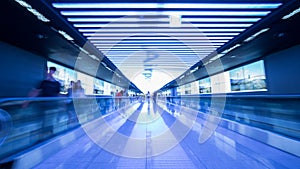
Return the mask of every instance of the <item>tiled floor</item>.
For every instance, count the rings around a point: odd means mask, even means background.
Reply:
[[[126,169],[130,168],[135,169],[142,169],[146,168],[153,169],[191,169],[195,168],[220,169],[235,169],[257,168],[261,169],[266,168],[272,169],[273,168],[299,168],[300,162],[300,158],[264,144],[221,127],[218,127],[211,137],[205,143],[199,143],[198,139],[199,135],[197,126],[201,125],[201,120],[197,120],[189,132],[185,134],[182,139],[176,132],[181,132],[185,126],[174,127],[178,118],[186,115],[183,113],[169,113],[150,102],[136,104],[124,112],[120,112],[120,116],[95,125],[88,130],[85,135],[69,145],[54,155],[50,157],[35,167],[35,169],[47,169],[51,168],[66,169],[104,169],[115,168]]]

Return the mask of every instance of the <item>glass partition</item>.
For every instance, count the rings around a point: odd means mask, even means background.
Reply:
[[[296,139],[300,139],[300,95],[212,95],[206,94],[208,95],[179,96],[171,97],[173,96],[161,97],[163,96],[158,97],[158,100],[165,105],[171,112],[175,111],[176,107],[185,107],[189,109],[198,110],[198,118],[205,118],[207,114],[211,114],[215,113],[220,114],[222,118],[266,130]],[[218,104],[223,104],[222,100],[226,100],[224,109],[214,109],[223,106],[218,106]]]
[[[117,111],[126,108],[135,103],[139,99],[130,97],[116,97],[114,98],[110,96],[87,96],[82,98],[70,98],[66,97],[48,98],[44,97],[34,98],[10,98],[0,99],[0,118],[1,122],[0,145],[1,150],[0,153],[0,160],[43,141],[68,131],[93,120],[103,116],[119,112]]]

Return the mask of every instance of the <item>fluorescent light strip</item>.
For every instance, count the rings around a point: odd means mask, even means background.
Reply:
[[[217,55],[211,58],[210,61],[213,61],[218,59],[222,57],[223,56],[225,55],[223,54],[217,54]]]
[[[244,42],[248,42],[252,40],[258,36],[259,35],[269,30],[269,28],[264,28],[266,29],[263,29],[251,36],[245,40],[244,41]]]
[[[151,61],[151,63],[153,66],[155,62],[156,64],[154,65],[160,65],[171,66],[171,64],[174,65],[178,65],[178,67],[185,67],[189,65],[190,64],[186,65],[181,65],[184,63],[188,63],[186,62],[181,61],[175,62],[170,62],[170,57],[166,57],[165,59],[164,57],[164,60]],[[134,61],[136,62],[124,62],[122,61],[126,60],[126,57],[122,58],[119,58],[115,60],[114,60],[110,58],[108,59],[111,59],[113,63],[117,62],[115,63],[121,62],[125,63],[127,65],[131,64],[129,65],[137,64],[137,66],[142,67],[144,67],[140,65],[143,64],[143,61],[139,60]],[[189,62],[196,63],[195,61],[189,60],[187,61]]]
[[[241,46],[240,44],[236,44],[236,45],[228,49],[221,53],[224,54],[229,53],[231,51]]]
[[[153,36],[155,37],[160,36],[174,38],[179,38],[188,36],[192,37],[205,38],[207,37],[205,36],[210,36],[206,38],[212,38],[210,37],[212,36],[236,36],[240,34],[236,32],[219,33],[213,32],[214,33],[210,33],[204,32],[206,33],[201,32],[189,33],[185,32],[181,32],[175,33],[177,32],[165,33],[147,33],[149,34],[142,33],[130,34],[122,32],[113,34],[105,32],[101,32],[102,31],[98,30],[100,32],[91,33],[83,33],[84,36],[90,36],[95,37],[99,36],[104,37],[112,37],[131,38],[135,38],[139,36],[145,36],[145,38]]]
[[[122,24],[116,23],[110,23],[108,24],[74,24],[74,27],[81,28],[103,28],[101,27],[110,28],[114,28],[119,27],[123,28],[130,27],[135,27],[139,28],[146,27],[154,27],[152,28],[161,27],[170,27],[170,24],[159,23],[153,24],[155,23],[147,24],[143,23],[139,24],[130,24],[126,23]],[[248,27],[252,25],[253,24],[181,24],[181,25],[177,27],[192,27],[190,28],[199,27],[211,27],[215,28],[220,27]]]
[[[163,70],[165,69],[169,72],[167,73],[173,75],[176,74],[180,75],[180,74],[189,67],[187,66],[190,65],[194,65],[187,62],[181,62],[179,63],[168,63],[170,64],[164,63],[155,63],[155,65],[159,65],[159,70]],[[125,73],[126,72],[129,71],[128,68],[133,68],[132,72],[137,70],[136,66],[143,68],[142,66],[139,66],[143,63],[138,61],[133,63],[128,64],[130,63],[123,61],[125,60],[121,60],[119,61],[113,61],[115,65],[121,69],[121,72],[123,68]],[[158,67],[154,67],[155,70]],[[195,63],[197,62],[192,62]],[[124,69],[125,68],[127,69]]]
[[[95,60],[100,61],[100,59],[94,55],[87,55],[90,57]]]
[[[68,21],[73,22],[102,22],[119,23],[127,23],[131,22],[133,23],[145,21],[143,22],[168,22],[170,21],[169,18],[144,18],[138,17],[132,18],[126,17],[122,17],[120,18],[67,18]]]
[[[166,33],[173,32],[179,32],[177,33],[184,32],[190,32],[188,33],[195,32],[201,33],[206,32],[241,32],[245,30],[246,29],[241,28],[237,29],[230,28],[226,29],[189,29],[154,29],[156,28],[149,29],[143,28],[145,29],[77,29],[81,32],[93,32],[97,33],[102,32],[109,33],[109,32],[113,33],[115,32],[119,33],[124,32],[132,32],[137,33],[141,32],[143,33],[147,32],[149,33],[153,33],[168,32]]]
[[[59,33],[64,36],[64,38],[70,41],[71,41],[75,40],[69,35],[65,32],[60,30],[58,30]]]
[[[122,55],[124,56],[113,57],[107,56],[108,58],[114,62],[114,61],[118,61],[130,58],[131,59],[130,62],[127,62],[128,64],[136,62],[140,62],[148,57],[145,55],[140,55],[130,56]],[[164,56],[158,57],[155,61],[153,60],[150,62],[152,63],[154,62],[163,63],[164,61],[168,63],[168,62],[171,63],[175,63],[180,61],[176,60],[172,61],[166,59],[175,58],[173,57],[177,55],[170,55],[168,56]],[[188,56],[190,57],[186,57],[185,60],[187,60],[189,58],[194,58],[196,57],[194,56]],[[195,60],[197,59],[193,59]]]
[[[181,18],[181,21],[184,22],[256,22],[260,20],[262,18]]]
[[[51,21],[35,9],[30,5],[24,1],[22,0],[15,0],[15,2],[20,3],[18,4],[24,7],[30,12],[34,15],[40,20],[44,22],[49,22]]]
[[[193,62],[191,63],[195,63],[197,62],[191,59],[186,59],[186,61],[182,61],[172,62],[168,61],[174,57],[174,56],[172,57],[166,57],[162,59],[159,60],[155,60],[151,61],[151,64],[154,65],[154,62],[156,66],[153,67],[156,67],[158,65],[163,65],[170,66],[171,64],[174,65],[178,65],[178,67],[185,67],[189,65],[181,65],[184,63],[188,63]],[[114,58],[108,58],[114,63],[122,62],[128,58],[125,56],[117,58],[114,61]],[[143,62],[142,60],[137,60],[137,59],[133,62],[124,62],[126,65],[131,64],[131,65],[136,64],[141,67],[144,67],[140,65],[144,63]],[[198,58],[197,61],[199,61]]]
[[[125,64],[121,61],[122,62],[118,62],[114,64],[117,65],[119,67],[121,67],[121,71],[123,69],[126,71],[130,71],[131,68],[133,72],[134,71],[135,71],[137,70],[135,65],[123,65]],[[175,74],[173,68],[169,68],[168,71],[169,73],[173,75]],[[181,73],[185,70],[187,69],[181,68],[182,69],[178,68],[179,69],[178,72],[176,72],[176,74],[180,74]],[[159,69],[162,70],[165,68],[163,67],[162,66],[164,65],[160,65],[162,68]],[[178,70],[174,70],[176,71]]]
[[[113,53],[137,53],[135,52],[144,53],[154,54],[157,53],[197,53],[195,52],[202,53],[206,53],[214,51],[213,49],[207,49],[207,48],[199,50],[185,49],[187,50],[179,49],[178,50],[176,49],[167,50],[163,49],[159,49],[155,50],[151,49],[140,49],[140,48],[131,50],[126,49],[122,49],[114,50],[114,48],[111,50],[107,50],[108,52]]]
[[[167,55],[172,54],[187,55],[205,54],[210,54],[211,52],[212,51],[208,52],[166,52],[162,51],[160,52],[150,53],[150,55]],[[144,54],[145,55],[149,54],[148,52],[142,51],[140,52],[111,52],[106,54],[109,56],[114,56],[125,55],[129,54],[138,55]]]
[[[115,41],[104,41],[94,40],[90,41],[91,43],[110,44],[120,44],[125,45],[131,43],[178,43],[182,44],[187,43],[185,44],[194,43],[199,43],[203,42],[210,43],[225,43],[229,41],[227,40],[209,40],[205,39],[207,40],[195,40],[191,41],[182,40],[184,41],[178,40],[161,40],[157,41],[143,40],[137,41],[139,40],[131,40]]]
[[[156,59],[158,60],[156,61],[161,61],[161,59],[165,58],[169,58],[173,56],[179,56],[184,58],[185,60],[190,59],[198,59],[199,55],[200,57],[205,56],[206,56],[211,53],[205,54],[182,54],[170,53],[172,54],[164,55],[158,55]],[[129,58],[133,59],[142,57],[147,58],[147,55],[143,54],[145,55],[131,55],[122,54],[118,55],[107,55],[105,56],[111,59],[113,58],[114,59],[118,59],[126,57]]]
[[[79,47],[80,50],[84,53],[88,55],[90,55],[89,52],[84,49],[85,48]]]
[[[179,46],[169,47],[171,46],[157,48],[157,46],[147,46],[143,47],[127,46],[117,46],[119,47],[114,46],[110,46],[104,47],[100,45],[101,46],[95,46],[96,48],[106,50],[138,50],[170,50],[174,51],[179,50],[184,50],[182,49],[189,50],[214,50],[216,49],[215,46],[201,46],[201,48],[197,48],[197,49],[189,47],[183,46]],[[217,47],[219,47],[218,45]]]
[[[151,61],[151,63],[156,62],[161,63],[166,59],[168,59],[176,57],[180,57],[181,61],[184,61],[195,62],[195,60],[199,60],[200,57],[206,56],[208,55],[183,55],[172,54],[168,55],[164,55],[166,56],[159,55],[157,59],[156,57],[156,60]],[[106,56],[113,61],[116,60],[121,60],[125,58],[130,58],[132,60],[140,59],[142,57],[143,59],[148,57],[145,55],[138,55],[134,56],[126,55],[120,55],[116,57],[114,56],[108,56],[110,55]],[[170,63],[172,63],[168,60],[165,62]]]
[[[295,10],[287,15],[286,14],[283,18],[282,16],[282,19],[287,19],[295,15],[300,12],[300,6],[299,8]]]
[[[201,57],[209,55],[207,54],[200,55],[194,54],[186,55],[174,54],[170,54],[168,55],[159,55],[156,59],[157,62],[161,62],[163,58],[164,59],[167,58],[171,58],[175,56],[177,57],[181,57],[181,59],[188,60],[192,60],[192,61],[200,59],[198,58]],[[145,55],[119,55],[117,56],[105,55],[112,60],[119,59],[121,59],[125,57],[127,58],[134,59],[139,59],[140,57],[147,58],[147,56]],[[170,62],[169,60],[168,62]]]
[[[131,23],[142,22],[168,22],[170,21],[169,18],[139,18],[141,17],[134,18],[125,17],[121,18],[68,18],[67,20],[71,22],[103,22],[122,23],[128,23],[133,22]],[[262,18],[181,18],[182,22],[182,23],[187,22],[256,22],[260,20]]]
[[[123,40],[121,41],[142,40],[169,40],[184,41],[189,40],[193,41],[198,40],[198,41],[203,40],[211,41],[212,40],[229,40],[233,38],[234,37],[204,37],[206,36],[198,37],[129,37],[125,39],[123,38],[125,37],[106,37],[96,36],[94,37],[87,37],[87,39],[92,40],[91,43],[94,40],[103,40],[103,42],[109,41],[111,40],[115,40],[114,42]],[[98,41],[100,42],[102,41]]]
[[[115,49],[135,49],[139,50],[144,49],[167,49],[165,50],[174,49],[183,49],[181,48],[185,49],[196,50],[200,48],[209,48],[214,49],[218,47],[220,47],[220,45],[216,45],[214,46],[210,45],[204,46],[179,46],[181,45],[175,46],[164,46],[160,45],[156,46],[149,46],[139,47],[141,48],[134,46],[117,46],[119,47],[114,46],[108,47],[104,47],[101,45],[97,46],[95,46],[99,49],[106,49],[110,50]]]
[[[188,67],[188,65],[192,65],[196,63],[197,62],[189,62],[171,63],[166,63],[168,59],[170,59],[171,58],[166,58],[166,60],[164,63],[158,62],[151,62],[151,63],[156,65],[154,68],[154,66],[149,68],[162,70],[165,69],[167,69],[170,74],[174,75],[174,71],[176,70],[180,71],[180,74],[183,73],[181,70],[186,70]],[[121,60],[114,61],[112,62],[120,68],[122,72],[134,71],[135,72],[141,68],[143,69],[144,67],[139,65],[143,64],[143,62],[141,61],[137,61],[133,63],[129,63],[125,61],[127,59],[119,59]],[[132,68],[133,70],[128,69],[128,68]],[[177,74],[179,75],[179,71]],[[157,67],[158,66],[160,67]],[[124,69],[125,68],[127,69]]]
[[[75,8],[94,8],[92,9],[99,8],[103,9],[120,8],[122,9],[127,8],[140,8],[145,9],[156,8],[171,9],[175,8],[188,9],[225,9],[223,8],[230,9],[274,9],[281,5],[281,3],[252,3],[248,4],[244,3],[52,3],[53,7],[58,8],[72,9]]]
[[[151,64],[155,63],[155,62],[159,64],[163,64],[163,63],[167,64],[169,63],[182,64],[183,61],[193,62],[197,62],[200,57],[202,58],[202,56],[198,57],[192,56],[188,56],[184,57],[184,60],[178,61],[178,59],[173,60],[175,61],[170,61],[170,59],[172,59],[176,57],[178,57],[178,55],[172,55],[168,56],[164,56],[157,58],[159,59],[153,60],[152,59]],[[109,57],[108,55],[108,58],[114,62],[117,61],[122,61],[122,60],[130,58],[131,59],[129,63],[128,61],[126,64],[130,64],[138,62],[143,62],[143,60],[147,57],[145,56],[139,56],[131,57],[127,56],[113,57]],[[139,65],[141,65],[140,63]]]
[[[107,44],[103,43],[105,44],[94,43],[93,45],[98,46],[111,46],[113,45],[114,47],[125,46],[180,46],[184,45],[183,43],[177,44],[156,44],[148,43],[150,44],[144,43],[132,44],[128,43],[130,44],[121,44],[123,43],[117,44]],[[222,45],[225,43],[207,43],[203,42],[205,43],[196,43],[185,45],[188,46],[203,46],[212,45],[210,46],[218,45]]]
[[[176,50],[164,49],[157,49],[153,51],[153,49],[150,50],[152,51],[149,51],[150,52],[158,52],[175,53],[186,52],[199,53],[203,53],[212,52],[216,50],[214,49],[208,50],[207,48],[205,49],[194,50],[188,49],[180,49]],[[144,52],[148,52],[147,50],[135,49],[137,50],[127,49],[110,49],[112,50],[107,49],[103,49],[102,51],[101,49],[101,52],[106,53],[129,53]]]
[[[256,22],[260,20],[262,18],[182,18],[182,22]]]
[[[170,52],[163,52],[165,53],[172,54],[191,55],[206,55],[212,53],[213,51],[202,52],[186,53],[180,53],[174,52],[168,51]],[[122,52],[118,53],[114,52],[108,52],[104,54],[107,55],[113,55],[113,56],[130,54],[131,55],[135,53],[148,53],[144,51],[137,51],[135,52]],[[163,54],[166,55],[168,54]],[[160,55],[162,55],[161,53]]]
[[[151,61],[151,65],[154,65],[148,68],[163,68],[160,66],[169,66],[176,65],[176,67],[186,67],[187,70],[189,64],[190,65],[194,65],[195,63],[203,58],[202,56],[197,58],[198,59],[192,58],[186,58],[183,60],[180,58],[181,61],[174,62],[170,62],[169,60],[175,58],[177,58],[174,60],[179,60],[177,59],[181,56],[174,56],[170,57],[165,57],[159,60]],[[114,62],[112,63],[119,62],[123,62],[123,64],[130,65],[138,64],[137,65],[137,66],[142,67],[144,67],[140,65],[143,65],[143,61],[137,58],[136,61],[132,62],[124,61],[128,58],[125,57],[124,58],[120,58],[116,60],[110,59]],[[183,64],[185,65],[182,65]]]
[[[175,15],[179,15],[184,16],[182,15],[199,16],[264,16],[271,12],[269,11],[150,11],[152,12],[144,11],[61,11],[61,14],[65,16],[122,16],[143,15],[149,16],[158,15],[168,15],[166,16]]]

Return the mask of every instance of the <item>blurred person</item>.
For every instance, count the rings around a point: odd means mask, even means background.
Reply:
[[[75,82],[73,90],[73,97],[81,97],[85,96],[84,91],[84,89],[81,85],[81,81],[79,80],[76,82]]]
[[[47,71],[46,77],[38,86],[30,91],[29,96],[30,97],[55,97],[60,96],[60,91],[61,85],[53,76],[53,75],[56,71],[56,68],[54,67],[50,67],[48,73]],[[28,101],[22,105],[23,108],[27,107],[30,102]]]
[[[46,100],[45,101],[37,102],[39,111],[42,113],[38,115],[42,122],[41,127],[40,136],[40,140],[42,140],[46,138],[51,136],[53,133],[53,126],[56,122],[56,111],[59,107],[59,105],[57,101],[49,100],[50,101]],[[29,94],[30,97],[56,97],[60,96],[60,91],[61,85],[53,76],[56,71],[56,67],[50,67],[48,73],[47,71],[46,77],[37,87],[32,90]],[[24,109],[29,104],[29,100],[23,104]]]
[[[73,96],[72,91],[73,93],[74,83],[76,82],[72,81],[71,80],[70,85],[67,91],[67,95],[68,97],[72,97]]]
[[[60,95],[60,91],[61,85],[53,76],[56,71],[56,68],[54,67],[50,67],[49,71],[45,80],[44,79],[36,89],[37,91],[37,96],[44,97],[56,97]]]
[[[72,124],[73,122],[77,122],[76,114],[75,113],[74,104],[72,99],[68,100],[68,101],[66,105],[67,106],[68,118],[68,125]],[[70,85],[67,91],[67,97],[68,97],[72,98],[73,96],[73,92],[75,84],[75,83],[76,82],[72,81],[71,80]]]
[[[153,99],[154,103],[156,103],[157,95],[157,93],[155,91],[153,94]]]
[[[61,85],[53,76],[56,71],[56,68],[54,67],[50,67],[46,77],[46,79],[45,79],[32,91],[30,96],[33,97],[39,96],[40,97],[55,97],[60,96],[60,91]]]
[[[114,94],[114,99],[115,97],[114,102],[114,109],[116,110],[118,106],[118,100],[117,96],[118,94],[118,90],[116,90],[116,92]]]
[[[121,98],[123,95],[123,90],[122,90],[116,94],[116,104],[117,108],[120,108],[122,106],[121,103],[122,99]]]
[[[146,95],[148,101],[149,99],[150,101],[150,92],[148,91]]]

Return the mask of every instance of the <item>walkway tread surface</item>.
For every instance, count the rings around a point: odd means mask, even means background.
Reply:
[[[197,119],[190,131],[182,140],[178,140],[177,135],[171,132],[168,132],[170,127],[172,127],[179,116],[184,116],[184,114],[176,112],[170,113],[164,107],[160,107],[151,102],[145,102],[134,105],[129,109],[124,112],[120,112],[120,116],[105,121],[113,129],[104,131],[104,127],[102,123],[97,124],[86,134],[60,151],[36,166],[35,169],[112,169],[206,169],[222,169],[226,168],[235,169],[260,168],[258,169],[285,168],[299,168],[300,158],[282,151],[229,130],[218,127],[212,136],[204,143],[199,143],[198,139],[203,120]],[[107,146],[110,148],[103,147],[103,145]]]

